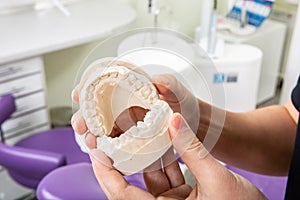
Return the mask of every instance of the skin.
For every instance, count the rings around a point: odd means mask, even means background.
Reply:
[[[186,187],[183,181],[177,181],[176,187],[173,186],[174,179],[170,178],[174,176],[178,178],[181,173],[176,167],[156,173],[156,175],[145,173],[145,180],[149,192],[141,191],[134,194],[144,195],[145,199],[152,198],[166,199],[179,198],[232,199],[232,197],[244,199],[261,199],[265,197],[251,184],[241,177],[229,171],[217,162],[214,157],[229,164],[251,171],[271,175],[287,175],[292,155],[294,145],[296,129],[296,120],[298,117],[298,113],[289,100],[285,106],[272,106],[245,113],[238,113],[230,112],[215,108],[208,104],[196,98],[187,90],[173,77],[169,75],[162,76],[154,78],[153,81],[162,99],[169,103],[174,112],[181,112],[180,105],[187,105],[186,109],[194,110],[195,105],[198,105],[200,109],[199,127],[195,128],[193,118],[193,114],[182,116],[179,114],[175,114],[169,125],[169,134],[172,139],[173,145],[177,152],[182,152],[182,158],[190,170],[195,176],[197,180],[197,185],[191,190],[183,189],[177,187]],[[126,199],[115,195],[121,195],[121,192],[109,192],[109,190],[122,191],[130,197],[126,190],[132,191],[138,189],[121,181],[122,177],[120,173],[113,169],[106,161],[104,166],[102,160],[110,160],[102,153],[95,161],[93,154],[91,155],[94,171],[102,188],[109,188],[105,190],[111,199]],[[205,138],[209,125],[220,128],[222,131],[218,141],[211,152],[206,152],[203,157],[199,157],[199,152],[205,152],[205,148],[201,142]],[[75,131],[79,134],[85,133],[87,129],[80,110],[72,117],[72,125]],[[224,125],[216,121],[211,121],[211,109],[216,109],[217,112],[224,113],[225,111],[226,116]],[[86,139],[87,144],[91,149],[96,147],[95,137],[91,134],[87,134]],[[75,88],[72,95],[74,103],[79,103],[78,93],[78,89]],[[137,119],[142,116],[143,112],[131,109]],[[112,184],[109,180],[109,185],[105,183],[105,177],[115,177]],[[193,141],[189,147],[177,141]],[[157,188],[150,188],[154,184],[158,184]],[[184,132],[180,127],[185,125]],[[117,118],[115,125],[119,127]],[[190,190],[189,194],[183,193]],[[174,138],[182,138],[177,140]]]
[[[198,157],[201,153],[206,151],[202,144],[198,139],[180,114],[175,113],[170,121],[169,128],[169,134],[172,140],[173,146],[182,158],[198,181],[193,189],[184,183],[184,179],[177,162],[174,162],[161,170],[152,171],[145,173],[144,177],[148,192],[127,183],[121,174],[112,167],[112,163],[104,153],[98,150],[92,152],[91,157],[94,172],[101,187],[109,199],[231,199],[234,197],[240,197],[237,199],[266,199],[260,191],[248,181],[240,176],[229,171],[217,161],[209,153],[204,157]],[[186,138],[191,139],[191,145],[185,145]],[[166,154],[169,154],[173,151],[170,151]]]
[[[226,163],[251,171],[262,174],[280,176],[287,176],[293,151],[296,134],[296,124],[286,106],[289,105],[281,106],[277,105],[275,106],[271,106],[246,113],[237,113],[227,112],[225,124],[220,138],[212,153],[216,158],[220,159]],[[201,135],[202,131],[198,131],[198,135]],[[294,109],[295,113],[299,113]]]

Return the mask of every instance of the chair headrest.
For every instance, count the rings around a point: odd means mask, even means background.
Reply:
[[[9,94],[2,96],[0,99],[0,125],[12,115],[12,113],[14,113],[16,109],[15,103],[15,99],[14,98],[11,94]]]

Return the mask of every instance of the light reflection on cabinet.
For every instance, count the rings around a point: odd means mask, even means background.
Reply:
[[[5,122],[2,126],[5,138],[7,143],[12,144],[16,142],[27,135],[37,132],[39,130],[45,130],[49,128],[49,119],[46,106],[45,91],[45,81],[43,61],[41,57],[37,57],[3,65],[0,66],[0,96],[10,93],[15,97],[17,110],[10,119]]]

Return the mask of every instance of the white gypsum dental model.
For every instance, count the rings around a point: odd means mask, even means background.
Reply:
[[[80,87],[80,105],[82,113],[89,131],[97,137],[97,147],[106,153],[113,161],[113,166],[126,175],[132,174],[144,169],[162,156],[168,149],[172,145],[168,133],[168,122],[173,112],[165,101],[160,100],[156,89],[148,77],[146,73],[127,62],[121,61],[106,61],[100,60],[89,67],[82,76]],[[138,106],[148,110],[143,121],[139,121],[133,126],[118,137],[110,137],[116,118],[125,110],[133,106]]]

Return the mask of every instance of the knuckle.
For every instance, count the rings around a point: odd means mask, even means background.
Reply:
[[[155,199],[157,200],[166,200],[167,198],[163,196],[160,196]]]

